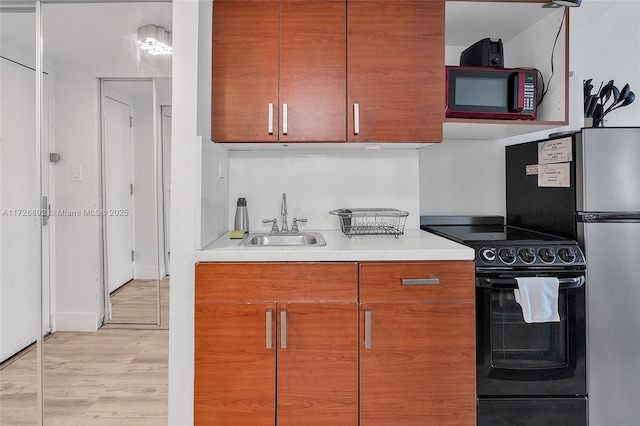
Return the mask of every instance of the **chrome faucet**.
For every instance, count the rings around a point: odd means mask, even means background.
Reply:
[[[287,222],[287,210],[286,193],[283,193],[282,197],[282,201],[281,210],[282,220],[281,233],[284,234],[288,234],[289,232]]]
[[[282,223],[280,231],[277,224],[277,219],[265,219],[261,221],[264,223],[271,223],[271,235],[300,234],[299,230],[298,223],[302,223],[307,222],[307,219],[300,219],[294,217],[291,232],[288,228],[287,219],[287,208],[286,193],[283,193],[282,198],[281,211],[282,219]]]

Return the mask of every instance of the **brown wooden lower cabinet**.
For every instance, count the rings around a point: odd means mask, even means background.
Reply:
[[[275,345],[268,349],[266,334],[266,318],[268,311],[275,312],[275,303],[267,304],[248,304],[207,303],[196,305],[195,322],[195,360],[194,419],[196,425],[271,425],[275,416],[275,402],[276,366]],[[271,341],[275,336],[275,326],[271,331]]]
[[[195,368],[194,420],[196,425],[326,425],[333,424],[358,425],[358,332],[357,263],[318,263],[222,263],[198,264],[196,270]]]
[[[198,264],[196,270],[195,373],[195,425],[436,425],[475,425],[475,343],[472,262],[368,263],[292,263]],[[401,286],[402,278],[436,277],[440,286]]]
[[[277,417],[277,425],[328,425],[339,419],[349,425],[357,424],[358,402],[358,344],[357,339],[358,305],[354,302],[346,304],[299,303],[283,304],[227,304],[205,303],[196,306],[195,413],[195,425],[272,425]]]
[[[400,425],[474,425],[476,420],[475,401],[475,295],[473,262],[449,262],[365,263],[360,265],[359,274],[361,313],[360,378],[360,425]]]
[[[372,304],[363,306],[362,333],[369,326],[371,331],[370,344],[368,348],[363,343],[360,353],[360,425],[412,425],[475,425],[475,388],[474,309],[471,303],[406,303],[401,304]],[[367,314],[371,325],[364,325]]]

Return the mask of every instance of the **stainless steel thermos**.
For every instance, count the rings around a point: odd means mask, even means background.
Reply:
[[[249,231],[249,222],[247,209],[246,202],[246,198],[238,198],[237,203],[234,226],[234,230],[241,230],[247,232]]]

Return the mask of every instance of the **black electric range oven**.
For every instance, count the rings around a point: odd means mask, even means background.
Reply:
[[[545,425],[587,425],[586,368],[585,271],[585,258],[577,243],[565,238],[504,225],[502,217],[421,216],[421,229],[469,246],[475,250],[476,278],[476,349],[477,425]],[[532,323],[525,322],[521,306],[515,300],[514,289],[518,288],[515,277],[557,277],[559,283],[558,296],[558,312],[560,321]]]

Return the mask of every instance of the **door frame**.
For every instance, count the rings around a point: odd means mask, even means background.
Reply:
[[[162,250],[164,257],[164,276],[170,276],[170,239],[169,241],[170,207],[166,201],[170,201],[170,164],[168,171],[165,167],[165,160],[168,154],[170,160],[170,139],[169,142],[169,152],[166,151],[167,144],[164,137],[165,133],[165,116],[171,118],[172,114],[172,105],[160,104],[160,151],[161,155],[160,164],[160,175],[162,202]],[[167,197],[167,190],[169,190],[169,197]]]
[[[158,120],[160,112],[160,107],[157,102],[156,77],[126,78],[128,77],[116,78],[103,77],[99,79],[100,121],[100,158],[99,162],[100,172],[100,183],[99,210],[103,212],[106,205],[106,182],[105,123],[105,98],[109,96],[105,84],[111,82],[152,82],[153,147],[154,169],[154,217],[156,226],[155,239],[155,244],[157,256],[156,269],[157,276],[156,280],[157,316],[154,321],[112,321],[111,314],[110,293],[108,288],[107,253],[106,246],[107,226],[106,215],[101,215],[101,227],[102,231],[100,236],[102,283],[104,302],[104,311],[103,324],[130,324],[161,327],[160,296],[160,282],[161,278],[160,257],[161,250],[160,241],[160,220],[159,216],[160,204],[164,199],[163,194],[158,193],[161,186],[161,176],[158,171],[159,147],[160,140]],[[132,160],[132,182],[135,174]],[[132,159],[134,154],[132,144]],[[135,236],[135,221],[133,227]],[[135,218],[135,212],[132,217]]]

